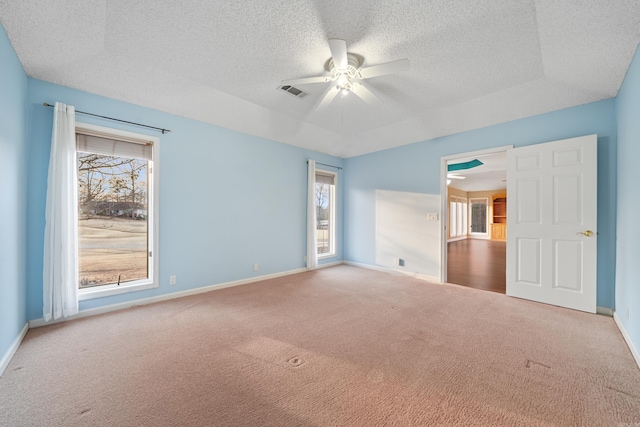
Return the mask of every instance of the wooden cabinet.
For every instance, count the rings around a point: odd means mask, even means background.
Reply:
[[[501,241],[506,241],[506,224],[491,224],[491,238],[492,240]]]
[[[492,201],[492,213],[491,236],[491,240],[506,241],[507,203],[506,193],[493,196]]]

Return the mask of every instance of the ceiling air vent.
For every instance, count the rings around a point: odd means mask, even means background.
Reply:
[[[309,94],[295,87],[288,85],[284,85],[279,87],[279,89],[289,94],[298,98],[303,98]]]

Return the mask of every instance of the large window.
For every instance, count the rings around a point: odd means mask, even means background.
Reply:
[[[158,138],[78,123],[76,129],[77,164],[78,168],[78,258],[80,299],[116,294],[128,291],[146,289],[157,286],[157,191],[157,168],[154,164],[154,158],[157,154]]]
[[[450,214],[449,223],[449,232],[450,238],[462,237],[467,235],[467,200],[468,199],[456,196],[450,196],[449,216]]]
[[[488,222],[488,217],[487,213],[488,209],[488,198],[473,198],[469,199],[470,211],[470,222],[471,234],[487,234]]]
[[[319,258],[332,256],[336,256],[335,241],[336,231],[335,199],[337,175],[333,172],[321,170],[316,170],[315,199],[317,227],[316,225],[317,245],[317,253]]]

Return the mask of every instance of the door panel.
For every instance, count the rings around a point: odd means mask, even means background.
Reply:
[[[596,312],[596,259],[597,237],[596,233],[597,185],[597,135],[588,136],[517,148],[508,151],[507,181],[508,201],[507,226],[507,295],[590,312]]]
[[[554,193],[554,203],[553,207],[554,211],[554,224],[558,225],[563,224],[582,224],[582,211],[583,205],[580,199],[582,192],[582,175],[566,175],[564,176],[556,176],[553,183]]]
[[[577,292],[582,292],[582,275],[583,267],[582,263],[583,255],[583,247],[582,242],[558,240],[554,240],[554,251],[553,264],[554,278],[553,287]]]
[[[517,198],[518,207],[517,212],[517,223],[522,224],[526,223],[533,224],[539,224],[541,220],[540,215],[541,210],[540,189],[540,183],[538,178],[526,178],[522,179],[517,179],[517,193],[526,196]]]
[[[541,249],[541,243],[540,239],[526,238],[521,238],[516,240],[518,245],[517,252],[517,281],[522,284],[526,285],[537,286],[541,285],[540,279],[541,275],[541,259],[540,255]]]

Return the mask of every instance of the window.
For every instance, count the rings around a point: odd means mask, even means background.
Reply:
[[[488,199],[486,198],[475,198],[469,199],[470,211],[470,220],[471,234],[487,234],[488,222],[487,223]]]
[[[467,199],[456,196],[450,196],[449,223],[449,234],[451,238],[467,236]]]
[[[316,217],[317,253],[319,258],[334,256],[336,255],[335,242],[336,231],[335,216],[335,198],[337,174],[333,172],[321,170],[316,170],[315,198],[316,212]]]
[[[77,123],[76,130],[77,163],[78,171],[78,240],[79,296],[81,300],[156,287],[158,250],[157,227],[157,199],[158,169],[154,161],[158,150],[159,138],[90,125]]]

